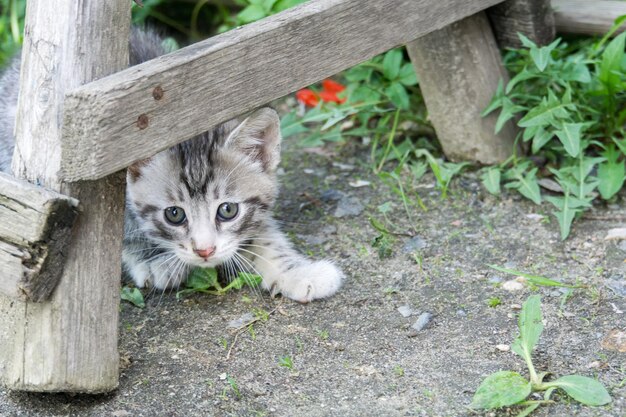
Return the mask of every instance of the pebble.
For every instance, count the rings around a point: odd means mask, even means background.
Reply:
[[[523,284],[514,279],[515,280],[511,280],[504,282],[501,287],[507,291],[512,292],[521,290],[525,287],[524,286]]]
[[[613,275],[605,280],[605,286],[611,290],[615,294],[622,297],[626,297],[626,279],[621,275]]]
[[[411,253],[415,251],[420,250],[426,247],[427,243],[424,239],[419,236],[415,236],[407,240],[404,245],[402,249],[403,254],[404,253]]]
[[[404,305],[399,307],[398,306],[397,310],[402,316],[406,318],[411,316],[411,315],[415,314],[415,312],[411,306],[407,305]]]
[[[498,344],[497,346],[496,344],[496,349],[503,352],[507,352],[510,351],[510,346],[505,344]]]
[[[355,166],[350,164],[346,164],[335,162],[332,163],[333,167],[340,169],[342,171],[351,171],[355,169]]]
[[[604,349],[621,352],[626,352],[626,332],[619,330],[615,329],[608,333],[608,334],[602,341],[601,345]]]
[[[357,197],[351,196],[345,196],[339,200],[338,204],[333,216],[338,218],[350,216],[356,216],[362,213],[364,209],[364,207],[361,202]]]
[[[344,193],[338,190],[334,189],[328,189],[321,194],[320,199],[325,202],[336,201],[341,200],[345,195]]]
[[[418,318],[416,322],[412,325],[412,329],[413,329],[418,332],[422,331],[430,322],[433,316],[432,314],[428,312],[423,312]]]
[[[310,175],[315,173],[315,170],[307,168],[302,170],[304,171],[303,172]]]
[[[238,328],[248,323],[253,320],[255,318],[254,314],[250,313],[246,313],[240,317],[232,320],[228,323],[227,328]]]
[[[488,279],[488,282],[491,284],[497,284],[502,282],[502,277],[495,275]]]
[[[350,187],[358,188],[368,186],[372,183],[370,181],[362,180],[358,180],[349,182]]]

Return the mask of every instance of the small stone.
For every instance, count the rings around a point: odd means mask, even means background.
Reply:
[[[307,168],[302,170],[304,171],[303,172],[310,175],[315,173],[315,170]]]
[[[488,279],[488,282],[491,284],[498,284],[502,282],[502,277],[495,275]]]
[[[334,162],[332,163],[333,167],[340,169],[342,171],[351,171],[355,169],[355,166],[350,164],[345,164],[337,162]]]
[[[516,280],[510,280],[508,281],[507,281],[502,284],[502,288],[506,290],[506,291],[513,292],[521,290],[524,288],[524,285]]]
[[[321,194],[320,199],[325,202],[336,201],[341,200],[345,195],[344,193],[338,190],[332,189],[328,189]]]
[[[522,306],[519,304],[511,304],[510,308],[513,310],[521,310]]]
[[[362,213],[364,209],[364,207],[361,202],[357,197],[351,196],[344,196],[338,203],[337,207],[333,215],[338,218],[350,216],[356,216]]]
[[[402,249],[403,254],[404,253],[412,253],[418,250],[420,250],[426,247],[427,243],[424,239],[419,236],[415,236],[407,240],[404,245]]]
[[[510,351],[510,346],[505,344],[498,344],[497,346],[496,344],[496,349],[503,352],[507,352]]]
[[[398,307],[397,310],[402,316],[406,318],[411,316],[411,315],[415,314],[415,311],[408,305],[405,305]]]
[[[605,286],[611,290],[615,294],[622,297],[626,297],[626,279],[621,275],[613,275],[605,280]]]
[[[246,313],[240,317],[232,320],[228,323],[227,328],[232,329],[240,328],[240,327],[245,325],[255,319],[255,318],[254,314],[250,313]]]
[[[605,240],[622,239],[626,239],[626,228],[613,228],[615,229],[610,229],[607,233],[606,237],[604,238]]]
[[[531,220],[538,221],[543,220],[545,216],[539,214],[533,213],[529,214],[527,214],[526,217]]]
[[[424,312],[419,316],[417,320],[412,326],[413,329],[418,332],[422,331],[430,322],[433,316],[432,314],[428,312]]]
[[[227,378],[227,373],[223,373],[219,375],[219,379],[222,380],[226,380]]]
[[[626,332],[624,331],[615,329],[609,332],[607,336],[603,339],[601,344],[602,348],[613,351],[623,352],[622,353],[626,352]]]
[[[355,181],[350,181],[349,184],[351,187],[358,188],[368,186],[372,183],[370,181],[362,180],[357,180]]]

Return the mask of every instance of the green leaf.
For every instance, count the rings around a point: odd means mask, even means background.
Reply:
[[[536,177],[537,168],[533,168],[523,177],[520,173],[516,178],[518,181],[514,183],[510,183],[509,186],[517,189],[520,194],[534,202],[536,204],[541,204],[541,194],[538,183]]]
[[[555,134],[559,139],[570,156],[575,157],[579,156],[580,150],[580,138],[581,130],[584,125],[581,123],[563,123],[562,130],[556,131]]]
[[[309,129],[302,124],[295,112],[290,112],[282,118],[281,123],[281,129],[282,137],[285,138],[297,134],[307,132]]]
[[[602,59],[599,66],[599,71],[598,78],[605,86],[609,92],[618,91],[620,88],[621,78],[620,74],[621,70],[622,57],[624,56],[625,41],[626,37],[626,31],[612,40],[607,46],[602,55]]]
[[[543,385],[550,387],[557,387],[563,389],[569,396],[585,405],[595,406],[599,406],[607,404],[611,402],[611,397],[603,385],[595,379],[577,375],[567,375]]]
[[[537,286],[555,287],[576,288],[580,288],[580,286],[565,284],[555,280],[546,277],[534,275],[511,269],[504,268],[493,264],[488,264],[489,267],[498,271],[522,277],[524,278],[530,283]]]
[[[569,114],[568,109],[571,105],[561,103],[551,90],[548,90],[548,98],[544,97],[541,102],[541,103],[529,110],[528,112],[518,123],[519,127],[541,126],[545,126],[552,123],[556,120],[568,117]]]
[[[614,196],[622,187],[625,181],[626,173],[624,162],[608,162],[608,161],[599,165],[598,172],[598,178],[600,181],[598,189],[603,199],[607,200]]]
[[[385,89],[385,93],[396,107],[406,110],[409,109],[409,97],[404,86],[398,82],[394,82]]]
[[[571,209],[565,205],[565,209],[560,211],[553,212],[553,215],[556,217],[560,227],[561,240],[565,240],[569,236],[571,229],[572,222],[575,216],[580,210],[575,210]]]
[[[526,417],[541,405],[540,403],[533,403],[529,405],[523,410],[514,417]]]
[[[525,68],[511,79],[507,85],[506,89],[506,93],[509,94],[513,89],[516,85],[523,81],[539,77],[539,76],[535,70],[530,70],[525,67]]]
[[[279,12],[295,6],[304,2],[308,0],[278,0],[274,5],[273,9],[275,12]]]
[[[373,72],[372,68],[361,65],[359,65],[345,72],[344,75],[348,82],[357,82],[364,81],[368,80],[371,76]]]
[[[140,290],[136,288],[132,288],[125,286],[121,290],[121,299],[127,301],[140,308],[145,308],[145,302],[142,294]]]
[[[490,375],[481,383],[474,396],[470,407],[474,409],[493,409],[513,405],[526,399],[531,392],[531,383],[517,373],[510,371],[501,371]]]
[[[486,170],[481,177],[483,184],[489,193],[496,195],[500,194],[500,188],[501,174],[499,168],[491,168]]]
[[[216,269],[212,268],[198,268],[193,269],[188,278],[186,283],[186,287],[192,289],[207,289],[216,287],[218,283],[218,278]]]
[[[538,153],[541,148],[545,145],[553,138],[554,134],[553,132],[545,129],[541,127],[534,136],[531,148],[532,153],[534,154]]]
[[[530,55],[539,71],[542,72],[545,70],[548,64],[551,60],[551,53],[556,47],[560,43],[560,39],[557,39],[549,45],[540,48],[534,47],[530,47]]]
[[[512,350],[523,358],[528,362],[531,360],[531,354],[543,330],[541,306],[541,300],[539,295],[531,295],[524,303],[518,319],[518,324],[520,331],[519,335],[511,346]]]
[[[391,81],[396,80],[400,72],[403,60],[403,55],[401,49],[392,49],[385,54],[383,60],[383,74],[387,79]]]
[[[493,97],[488,105],[481,113],[481,118],[486,116],[498,108],[502,106],[502,102],[504,97],[503,86],[503,81],[504,80],[500,79],[497,89]]]
[[[507,121],[514,117],[515,113],[516,114],[526,109],[522,106],[516,105],[507,97],[503,97],[502,102],[502,109],[496,122],[495,131],[498,134],[502,128]]]
[[[418,80],[416,71],[411,63],[405,63],[401,68],[398,77],[399,82],[406,86],[413,86],[418,84]]]
[[[237,19],[241,24],[245,24],[253,22],[261,19],[267,16],[267,14],[262,5],[258,4],[251,4],[245,8],[237,14]]]

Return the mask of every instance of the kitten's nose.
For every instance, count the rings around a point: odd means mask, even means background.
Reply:
[[[207,247],[209,248],[201,249],[194,249],[194,252],[199,256],[202,258],[207,259],[213,255],[215,251],[215,247]]]

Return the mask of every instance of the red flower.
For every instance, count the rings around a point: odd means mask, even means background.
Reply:
[[[296,97],[299,102],[307,106],[312,107],[316,107],[321,99],[324,102],[334,102],[340,104],[344,103],[347,100],[344,98],[340,98],[336,95],[346,89],[346,87],[339,83],[329,79],[327,79],[322,82],[322,90],[319,94],[310,89],[303,89],[296,92]]]
[[[309,89],[302,89],[296,92],[296,99],[300,102],[307,106],[312,107],[316,107],[319,102],[319,98],[317,94],[313,91]]]

